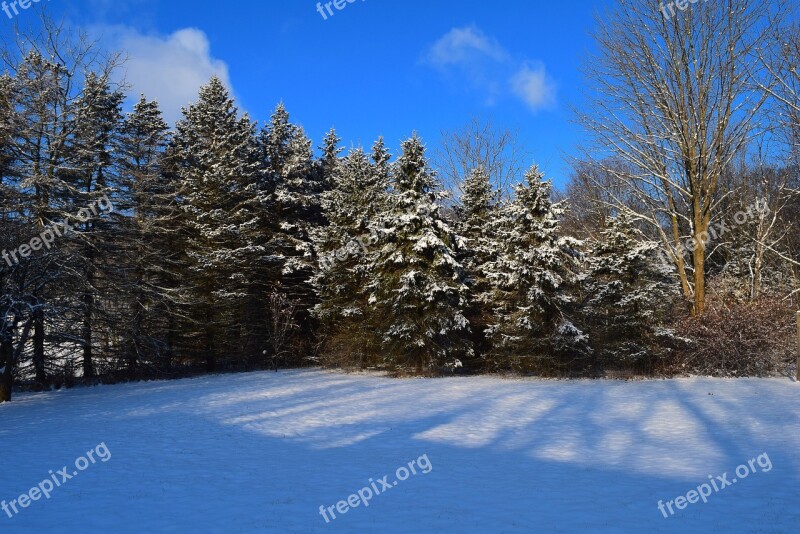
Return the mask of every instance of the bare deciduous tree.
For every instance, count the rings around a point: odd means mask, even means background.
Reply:
[[[269,355],[271,367],[277,372],[279,361],[287,354],[293,334],[299,327],[295,317],[298,305],[297,301],[288,299],[285,295],[277,291],[273,291],[268,297],[268,310],[269,314],[267,327],[268,331],[270,352],[264,351],[265,355]]]
[[[441,145],[434,155],[434,164],[438,168],[443,185],[450,193],[453,200],[457,200],[463,192],[460,186],[472,170],[482,166],[488,173],[491,182],[501,195],[509,194],[513,184],[521,180],[527,167],[526,162],[527,155],[519,144],[517,131],[495,127],[493,123],[474,117],[466,126],[454,131],[443,131]]]
[[[722,195],[717,194],[720,177],[737,153],[743,149],[758,131],[760,112],[767,97],[762,87],[771,85],[757,58],[759,44],[769,35],[769,12],[774,10],[776,2],[754,3],[744,0],[724,0],[696,4],[670,18],[664,15],[653,2],[644,0],[619,0],[610,17],[600,18],[596,37],[598,52],[585,69],[594,86],[593,113],[579,113],[580,121],[593,133],[602,154],[611,154],[628,163],[631,173],[607,169],[637,197],[641,208],[633,212],[640,220],[648,222],[658,233],[679,273],[684,296],[692,303],[693,314],[702,314],[705,308],[706,256],[705,244]],[[688,237],[700,245],[687,254],[681,244]],[[624,209],[631,209],[618,199],[614,201]]]

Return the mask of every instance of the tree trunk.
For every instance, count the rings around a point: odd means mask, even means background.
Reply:
[[[0,381],[0,403],[11,401],[13,384],[13,348],[11,336],[10,335],[3,337],[0,341],[0,367],[4,368]]]
[[[216,361],[214,352],[215,346],[213,319],[213,310],[209,307],[206,312],[205,343],[205,353],[206,371],[211,373],[216,371]]]
[[[693,253],[694,279],[694,299],[693,314],[696,318],[704,314],[706,302],[706,278],[705,273],[706,247],[709,238],[708,227],[710,220],[710,215],[703,212],[701,201],[696,199],[694,209],[694,239],[695,241]]]
[[[35,371],[35,380],[41,385],[46,387],[48,384],[48,380],[46,372],[45,364],[44,341],[45,335],[44,312],[41,308],[35,310],[34,314],[33,355],[33,363]]]
[[[167,360],[166,365],[168,369],[172,369],[174,360],[175,332],[177,327],[173,311],[172,309],[168,309],[168,324],[166,336],[166,358]]]
[[[127,357],[127,370],[130,378],[134,378],[137,373],[139,361],[139,351],[142,344],[144,317],[147,312],[143,302],[144,296],[140,294],[137,299],[135,307],[136,308],[132,335],[132,342]],[[140,279],[139,284],[143,283]]]
[[[20,356],[28,339],[33,320],[29,319],[25,325],[19,340],[19,345],[15,351],[13,347],[13,340],[10,334],[0,341],[0,358],[2,358],[4,371],[0,379],[0,403],[11,401],[13,386],[13,374],[16,362]]]
[[[763,262],[763,256],[764,252],[761,243],[757,240],[756,245],[755,264],[753,274],[753,280],[751,300],[756,300],[760,295],[761,289]]]
[[[94,377],[92,346],[93,342],[92,335],[92,322],[94,302],[94,298],[89,290],[84,295],[84,303],[85,305],[83,323],[83,330],[82,335],[84,344],[83,347],[83,378],[89,378]]]
[[[214,336],[212,327],[207,327],[205,334],[205,353],[206,371],[210,373],[215,372],[216,368],[216,360],[214,354]]]
[[[797,352],[798,350],[797,363],[796,378],[797,382],[800,382],[800,310],[797,313]]]
[[[698,250],[694,254],[694,316],[700,316],[704,313],[706,301],[705,296],[705,256],[703,252]]]

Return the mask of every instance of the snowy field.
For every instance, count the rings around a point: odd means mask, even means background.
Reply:
[[[368,375],[345,375],[313,370],[219,376],[176,381],[98,387],[16,397],[15,402],[0,406],[2,456],[0,472],[0,500],[16,502],[19,514],[0,512],[0,532],[560,532],[797,532],[800,524],[800,385],[785,379],[690,379],[634,382],[506,380],[492,377],[394,380]],[[732,483],[693,504],[675,500],[710,482],[709,475]],[[658,507],[659,501],[684,504],[666,519]],[[39,498],[20,508],[19,495]],[[738,465],[744,465],[747,477],[737,478]]]

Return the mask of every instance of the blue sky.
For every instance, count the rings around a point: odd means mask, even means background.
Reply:
[[[483,1],[357,0],[330,16],[323,6],[327,20],[318,12],[316,0],[214,2],[201,0],[47,0],[48,11],[103,38],[107,45],[128,50],[127,80],[134,85],[132,93],[142,92],[160,101],[171,118],[196,95],[198,86],[216,72],[230,85],[240,107],[261,123],[267,119],[274,106],[282,99],[295,121],[303,125],[317,146],[328,129],[335,126],[345,145],[370,145],[381,134],[393,149],[416,129],[432,149],[439,141],[441,131],[456,129],[476,116],[492,120],[496,126],[518,129],[523,146],[557,184],[563,184],[568,170],[562,155],[573,153],[583,138],[580,127],[574,124],[571,107],[580,104],[583,82],[579,67],[592,43],[589,34],[593,27],[594,12],[603,3],[586,0],[559,2],[512,0]],[[37,20],[31,9],[15,17],[24,26]],[[7,31],[13,23],[0,13],[1,32]]]

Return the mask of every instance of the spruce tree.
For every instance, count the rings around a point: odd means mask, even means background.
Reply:
[[[629,216],[623,212],[609,221],[599,240],[591,242],[587,273],[584,281],[585,299],[582,307],[586,322],[590,325],[592,344],[597,355],[596,369],[599,373],[603,368],[619,369],[633,369],[640,372],[651,371],[660,351],[657,347],[663,344],[666,331],[659,326],[675,295],[674,270],[659,257],[660,243],[641,239],[636,233]]]
[[[392,169],[392,196],[386,213],[379,218],[380,244],[370,258],[368,291],[371,305],[369,327],[376,337],[375,345],[380,347],[386,363],[400,372],[430,373],[462,365],[460,359],[472,354],[468,321],[464,315],[467,291],[462,267],[455,256],[461,244],[456,234],[443,217],[437,201],[435,174],[429,167],[422,141],[416,135],[402,143],[402,153]]]
[[[165,169],[164,154],[169,142],[169,129],[156,102],[147,100],[143,95],[125,119],[120,136],[120,180],[122,203],[118,202],[117,210],[129,213],[121,237],[122,261],[118,262],[121,281],[118,286],[124,305],[120,312],[119,329],[125,333],[120,355],[130,375],[136,375],[143,363],[159,369],[169,369],[174,355],[182,288],[181,269],[185,263],[183,252],[181,227],[182,221],[178,207],[178,185]]]
[[[78,166],[70,175],[74,194],[70,211],[73,215],[98,204],[102,198],[115,199],[116,169],[115,152],[122,115],[123,92],[110,88],[109,80],[90,72],[77,106],[75,144]],[[114,233],[118,227],[108,218],[98,214],[78,223],[76,238],[81,266],[79,284],[82,292],[80,309],[82,326],[81,333],[83,348],[83,376],[90,378],[95,375],[94,354],[98,342],[95,335],[102,329],[100,325],[112,324],[108,316],[110,306],[102,301],[102,296],[108,294],[112,278],[110,271],[113,267]]]
[[[318,182],[319,186],[319,193],[321,194],[333,187],[336,171],[341,161],[340,154],[345,150],[339,146],[341,139],[333,128],[327,132],[320,148],[322,155],[319,164],[319,171],[321,175]]]
[[[385,205],[388,184],[382,168],[371,163],[369,158],[362,149],[355,149],[337,166],[333,178],[333,189],[323,194],[322,205],[328,225],[320,229],[317,244],[320,270],[315,280],[319,293],[320,302],[315,309],[315,314],[320,320],[322,329],[326,339],[326,358],[333,363],[358,362],[362,364],[370,360],[372,348],[365,346],[368,338],[363,329],[365,319],[368,314],[367,296],[364,289],[368,279],[368,259],[378,238],[374,229],[378,216]]]
[[[214,371],[220,354],[237,354],[239,347],[237,325],[238,302],[245,294],[247,273],[242,270],[260,251],[243,237],[249,228],[257,226],[258,220],[247,202],[248,188],[259,181],[261,173],[255,139],[255,126],[246,115],[240,116],[227,90],[217,76],[201,89],[198,101],[184,110],[184,117],[178,122],[170,150],[171,164],[181,186],[181,199],[187,226],[186,250],[190,263],[189,277],[196,297],[192,316],[199,322],[197,335],[202,339],[199,350],[208,371]]]
[[[372,149],[371,158],[372,162],[375,167],[376,177],[381,183],[388,184],[390,180],[391,164],[390,165],[391,155],[385,144],[383,137],[379,137],[377,141],[373,144]]]
[[[314,246],[314,235],[325,223],[321,203],[321,195],[327,189],[324,174],[314,160],[311,141],[305,134],[302,128],[290,122],[290,117],[283,104],[279,104],[273,113],[268,124],[262,131],[259,137],[262,161],[267,177],[274,187],[275,215],[280,223],[274,242],[279,255],[283,257],[283,265],[278,289],[288,300],[297,303],[301,337],[307,345],[301,349],[309,353],[313,342],[314,325],[309,312],[318,303],[313,283],[317,270]]]
[[[573,370],[575,364],[565,365],[569,361],[576,362],[581,369],[589,352],[588,337],[570,320],[574,302],[571,291],[577,279],[576,242],[559,236],[559,219],[564,209],[551,201],[552,185],[535,165],[525,174],[526,182],[516,186],[513,200],[503,208],[493,229],[500,243],[497,259],[489,263],[486,270],[493,287],[494,314],[493,323],[487,330],[493,347],[486,360],[490,368],[507,369],[525,372],[555,373]]]
[[[497,192],[492,188],[489,175],[483,167],[477,167],[471,171],[464,181],[461,188],[463,192],[460,204],[457,208],[458,222],[457,226],[458,234],[465,239],[465,245],[458,257],[465,269],[469,289],[469,304],[466,314],[473,328],[473,340],[479,352],[484,353],[488,348],[484,330],[490,325],[492,295],[490,282],[487,276],[487,271],[491,262],[496,259],[498,245],[492,231],[492,224],[498,214],[498,208],[496,204]]]

